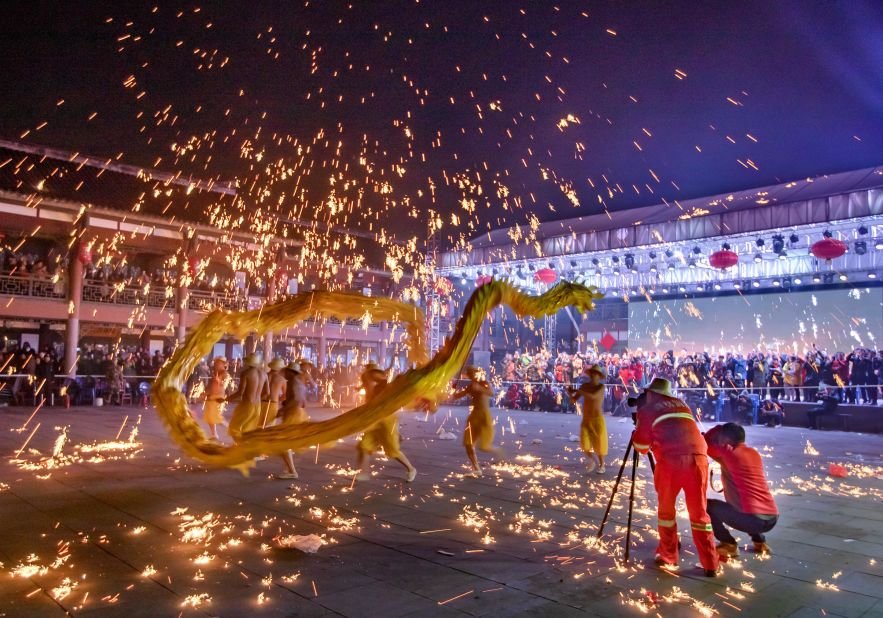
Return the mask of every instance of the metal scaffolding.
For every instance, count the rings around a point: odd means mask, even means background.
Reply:
[[[430,356],[434,356],[441,346],[440,320],[441,316],[441,300],[437,286],[436,262],[438,255],[438,240],[432,225],[431,217],[427,230],[427,235],[424,264],[425,268],[424,287],[424,294],[427,325],[427,337]]]
[[[810,282],[817,284],[863,283],[883,278],[883,166],[735,193],[657,206],[541,224],[535,244],[515,243],[505,229],[493,230],[474,239],[468,251],[451,251],[438,256],[436,271],[456,279],[472,280],[491,273],[503,276],[515,285],[536,293],[545,285],[536,280],[535,273],[548,267],[561,278],[598,286],[604,293],[617,295],[682,293],[751,287],[769,289]],[[850,251],[830,263],[816,258],[810,248],[827,233],[846,244]],[[725,244],[739,255],[739,264],[724,271],[711,266],[709,256]]]
[[[547,351],[554,353],[556,349],[557,325],[557,313],[553,313],[545,316],[544,321],[544,329],[543,336],[544,346]]]
[[[534,292],[541,292],[546,286],[535,280],[534,273],[543,268],[553,268],[561,278],[595,286],[608,295],[652,295],[753,288],[772,289],[811,283],[820,284],[865,283],[883,278],[883,214],[836,221],[772,228],[764,233],[733,232],[699,240],[692,239],[622,248],[573,253],[563,258],[533,258],[509,263],[501,262],[479,268],[438,267],[436,272],[467,279],[478,276],[491,268],[505,268],[509,280],[515,285]],[[812,244],[823,237],[825,231],[847,244],[848,253],[830,262],[815,257],[811,251]],[[724,270],[713,267],[708,258],[725,243],[739,255],[739,264]],[[780,250],[775,250],[773,238],[778,234],[782,237]]]
[[[434,356],[441,346],[440,323],[440,312],[439,299],[437,294],[427,298],[428,308],[428,339],[430,356]]]
[[[883,216],[883,166],[756,189],[648,207],[587,216],[540,224],[534,244],[513,240],[510,229],[499,229],[484,233],[472,240],[468,251],[451,251],[439,256],[439,270],[458,270],[468,278],[471,271],[506,264],[526,266],[534,261],[541,268],[550,263],[567,262],[578,255],[645,250],[682,243],[691,245],[737,235],[756,236],[774,230],[801,233],[801,229],[825,228],[832,224],[865,221]],[[872,239],[880,236],[879,230],[870,230]]]

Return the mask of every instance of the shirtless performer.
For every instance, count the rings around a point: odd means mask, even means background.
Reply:
[[[417,470],[402,452],[400,448],[400,440],[397,415],[393,413],[373,425],[366,430],[357,446],[359,471],[355,479],[365,481],[370,479],[369,467],[372,453],[382,446],[387,457],[394,458],[406,468],[407,472],[406,482],[411,482],[416,478]],[[365,403],[369,402],[378,395],[387,384],[386,374],[373,363],[368,363],[361,377],[363,387],[365,391]]]
[[[454,400],[467,396],[471,397],[471,409],[467,418],[463,441],[473,472],[473,476],[482,476],[482,470],[478,462],[475,449],[476,444],[481,451],[493,453],[497,458],[502,459],[502,451],[498,448],[493,447],[494,426],[490,411],[490,401],[493,391],[488,382],[484,380],[477,367],[469,366],[465,370],[470,382],[465,388],[453,395]]]
[[[311,362],[305,359],[301,359],[297,361],[297,363],[300,369],[300,377],[305,387],[309,386],[316,387],[319,385],[313,376],[313,371],[315,367]],[[304,402],[306,402],[306,395],[304,398]]]
[[[244,360],[244,368],[240,375],[238,390],[226,398],[227,402],[240,400],[233,412],[227,431],[234,441],[238,441],[245,432],[259,428],[261,412],[261,398],[267,387],[267,378],[260,367],[262,363],[261,358],[255,354],[250,354]]]
[[[604,387],[602,382],[606,375],[600,365],[596,364],[584,371],[590,381],[581,385],[579,389],[567,389],[572,402],[576,403],[579,398],[583,398],[582,419],[580,433],[580,442],[583,450],[589,459],[588,472],[594,471],[598,474],[602,474],[606,471],[604,459],[608,451],[608,441],[605,421],[603,415]]]
[[[295,424],[310,421],[305,411],[306,401],[306,382],[301,362],[292,361],[282,370],[282,374],[286,381],[286,391],[283,404],[278,415],[282,424]]]
[[[306,399],[306,386],[302,377],[301,364],[292,362],[281,372],[286,381],[286,391],[284,404],[279,413],[280,424],[285,425],[297,424],[309,421],[309,418],[305,411]],[[299,478],[294,463],[293,453],[289,450],[282,458],[287,471],[273,476],[280,480],[290,480]]]
[[[267,375],[267,389],[264,394],[265,399],[262,406],[262,414],[259,425],[260,428],[265,428],[274,422],[279,413],[280,404],[280,400],[284,398],[286,391],[286,380],[281,370],[286,366],[284,360],[278,357],[272,360],[268,366],[269,371]]]
[[[222,357],[218,357],[213,360],[212,374],[207,384],[203,412],[204,420],[209,426],[212,440],[219,441],[218,426],[224,424],[223,410],[227,383],[229,377],[227,371],[227,360]]]

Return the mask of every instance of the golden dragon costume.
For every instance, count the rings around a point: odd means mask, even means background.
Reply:
[[[151,391],[153,404],[175,443],[187,454],[209,465],[235,467],[246,473],[258,455],[279,455],[287,451],[331,442],[364,430],[379,420],[420,399],[434,400],[445,394],[451,381],[465,364],[473,343],[488,312],[501,305],[508,305],[518,317],[541,317],[572,305],[581,311],[591,311],[600,294],[596,289],[563,281],[537,297],[524,294],[507,282],[491,281],[475,290],[467,304],[452,336],[432,359],[427,358],[423,312],[417,307],[390,299],[371,298],[352,293],[316,291],[301,294],[257,310],[234,313],[218,311],[209,314],[192,332],[160,371]],[[237,444],[226,446],[210,442],[189,409],[182,390],[187,378],[203,357],[211,353],[214,344],[227,334],[243,338],[253,333],[260,336],[269,331],[281,331],[297,323],[316,316],[396,322],[406,324],[409,359],[415,368],[400,374],[373,400],[331,419],[292,425],[278,425],[245,433]]]

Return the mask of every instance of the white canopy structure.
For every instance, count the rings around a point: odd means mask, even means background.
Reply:
[[[439,256],[437,272],[465,284],[485,275],[509,279],[527,288],[540,287],[533,274],[547,267],[563,278],[585,282],[611,294],[651,294],[660,296],[741,288],[770,289],[811,284],[824,285],[873,280],[883,273],[883,166],[817,177],[739,192],[540,224],[534,233],[528,228],[505,228],[486,233],[470,241],[468,250],[450,251]],[[827,232],[848,245],[847,254],[830,262],[814,257],[809,248]],[[738,264],[723,271],[710,265],[708,257],[725,244],[740,256]]]

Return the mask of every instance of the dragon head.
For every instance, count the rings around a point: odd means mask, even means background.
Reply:
[[[595,301],[603,297],[603,294],[595,287],[567,281],[561,281],[548,292],[554,302],[555,309],[559,309],[568,306],[573,306],[581,312],[589,312],[595,310]]]

